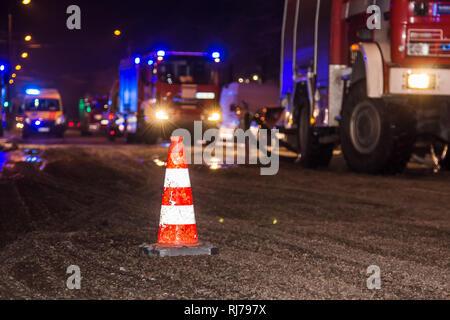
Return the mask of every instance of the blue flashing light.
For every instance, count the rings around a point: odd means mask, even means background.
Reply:
[[[134,60],[135,64],[138,65],[141,63],[141,58],[140,57],[136,57]]]
[[[40,90],[36,89],[27,89],[26,92],[27,95],[39,95],[41,93]]]
[[[443,44],[442,46],[442,50],[445,51],[450,51],[450,44]]]
[[[4,71],[6,68],[6,66],[2,64],[1,66],[0,64],[0,71]]]
[[[220,58],[221,56],[219,52],[213,52],[212,55],[213,58],[216,59]]]
[[[36,119],[35,124],[36,126],[40,126],[41,125],[41,121],[37,120]]]
[[[149,66],[153,65],[154,63],[154,61],[150,59],[151,60],[147,60],[149,61],[147,62]]]
[[[160,57],[164,57],[166,54],[164,50],[160,50],[157,52],[157,56]]]

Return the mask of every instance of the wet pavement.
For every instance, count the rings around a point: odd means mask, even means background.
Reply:
[[[0,298],[113,299],[402,299],[450,299],[450,172],[434,174],[432,169],[412,163],[404,174],[395,176],[379,176],[359,175],[349,172],[338,151],[329,168],[317,171],[300,169],[289,156],[282,159],[279,173],[275,176],[261,176],[258,166],[222,167],[217,163],[189,166],[200,240],[210,242],[219,248],[218,256],[152,259],[138,256],[139,244],[156,242],[168,145],[149,146],[107,142],[103,137],[82,138],[73,133],[63,140],[32,139],[21,144],[15,165],[0,178]],[[81,290],[68,290],[66,268],[71,265],[79,265],[82,277]],[[380,266],[381,290],[367,289],[367,268],[372,265]],[[37,160],[32,162],[34,149]]]

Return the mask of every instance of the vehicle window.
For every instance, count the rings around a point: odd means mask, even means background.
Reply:
[[[161,62],[158,66],[158,80],[165,83],[172,84],[214,84],[213,69],[210,62],[204,57],[191,57],[175,56],[173,57],[167,57],[165,61]]]
[[[94,100],[91,105],[93,109],[94,109],[98,111],[103,111],[108,110],[108,101],[106,100]]]
[[[25,111],[60,111],[60,105],[59,100],[55,99],[44,99],[36,98],[34,99],[30,99],[26,100],[24,105],[25,109]]]

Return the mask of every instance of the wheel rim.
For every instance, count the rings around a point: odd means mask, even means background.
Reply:
[[[358,104],[355,108],[352,114],[350,124],[350,135],[352,143],[356,150],[362,154],[368,154],[374,151],[377,147],[380,140],[381,130],[381,120],[377,108],[370,103],[365,101]]]

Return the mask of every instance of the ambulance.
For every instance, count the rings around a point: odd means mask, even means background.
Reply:
[[[66,126],[61,97],[59,93],[56,89],[27,89],[20,112],[23,116],[22,133],[23,138],[27,138],[31,133],[52,134],[63,139]]]

